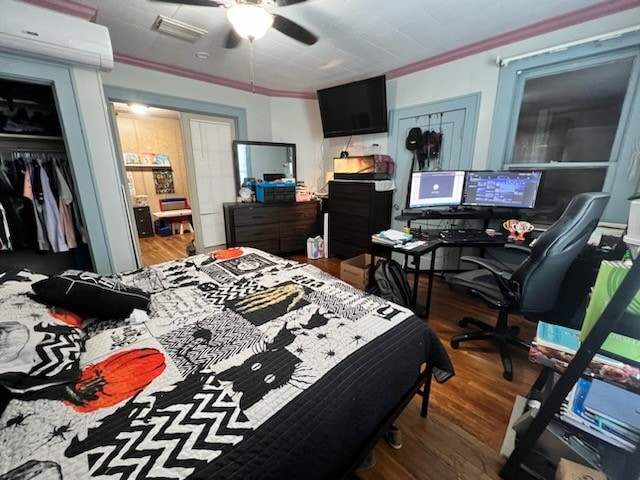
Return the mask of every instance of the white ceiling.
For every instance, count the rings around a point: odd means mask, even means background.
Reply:
[[[313,92],[318,89],[382,74],[499,35],[598,4],[607,4],[605,0],[318,0],[308,0],[302,3],[285,7],[264,7],[300,24],[320,37],[314,46],[306,46],[273,29],[254,43],[255,84],[260,87],[291,92]],[[147,0],[76,0],[75,3],[97,8],[97,23],[107,26],[110,30],[114,51],[119,54],[245,83],[250,82],[250,49],[246,39],[235,50],[222,47],[229,28],[225,9],[168,4]],[[207,34],[194,44],[159,33],[151,28],[159,13],[207,30]],[[211,56],[205,60],[197,59],[196,52],[208,52]]]

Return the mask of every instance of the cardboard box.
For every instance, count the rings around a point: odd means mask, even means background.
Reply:
[[[563,457],[560,461],[556,470],[555,480],[607,480],[606,475],[602,472],[593,469],[568,460]]]
[[[372,258],[370,254],[362,254],[358,256],[341,262],[340,267],[340,279],[361,290],[366,290],[369,280],[369,270],[372,262]],[[377,262],[378,257],[374,257],[374,261]]]

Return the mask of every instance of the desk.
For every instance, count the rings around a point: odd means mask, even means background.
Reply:
[[[180,210],[175,210],[159,211],[151,212],[152,215],[158,219],[170,219],[172,218],[189,216],[193,213],[191,209],[178,209]]]
[[[466,220],[470,220],[474,219],[487,221],[493,219],[498,219],[519,218],[519,211],[514,209],[501,209],[457,210],[434,210],[425,209],[425,211],[413,213],[404,213],[399,216],[395,217],[395,220],[404,221],[433,220],[455,219]]]
[[[430,308],[435,268],[435,253],[439,248],[458,247],[478,247],[482,248],[493,247],[503,247],[507,242],[505,237],[498,235],[489,240],[458,241],[454,240],[445,240],[439,237],[439,231],[428,231],[429,239],[426,243],[410,250],[384,245],[372,242],[372,255],[385,256],[390,256],[389,252],[397,252],[413,259],[414,267],[414,274],[412,290],[412,303],[411,308],[416,314],[417,304],[418,283],[420,272],[420,258],[425,255],[432,253],[428,272],[429,282],[427,288],[427,295],[425,308],[423,316],[428,319],[430,312]],[[387,253],[387,255],[381,254],[381,252]]]

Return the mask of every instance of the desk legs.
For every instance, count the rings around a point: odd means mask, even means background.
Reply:
[[[427,288],[427,296],[424,316],[426,320],[429,318],[432,293],[434,276],[435,264],[435,250],[430,252],[431,257],[430,261],[429,276],[429,280]]]
[[[413,261],[414,273],[413,281],[412,298],[412,310],[417,313],[416,311],[417,307],[417,298],[419,283],[419,278],[420,256],[412,256]]]

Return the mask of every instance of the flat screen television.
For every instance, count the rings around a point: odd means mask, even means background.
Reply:
[[[465,171],[427,171],[423,172],[412,172],[409,190],[408,208],[450,207],[457,206],[461,204],[464,187],[465,177]]]
[[[519,171],[468,171],[467,175],[463,198],[463,205],[474,206],[518,208],[530,209],[534,207],[542,173],[538,171],[523,172]]]
[[[373,78],[333,87],[319,90],[317,92],[323,130],[324,138],[384,132],[388,132],[388,127],[386,93],[386,76],[379,76]]]

